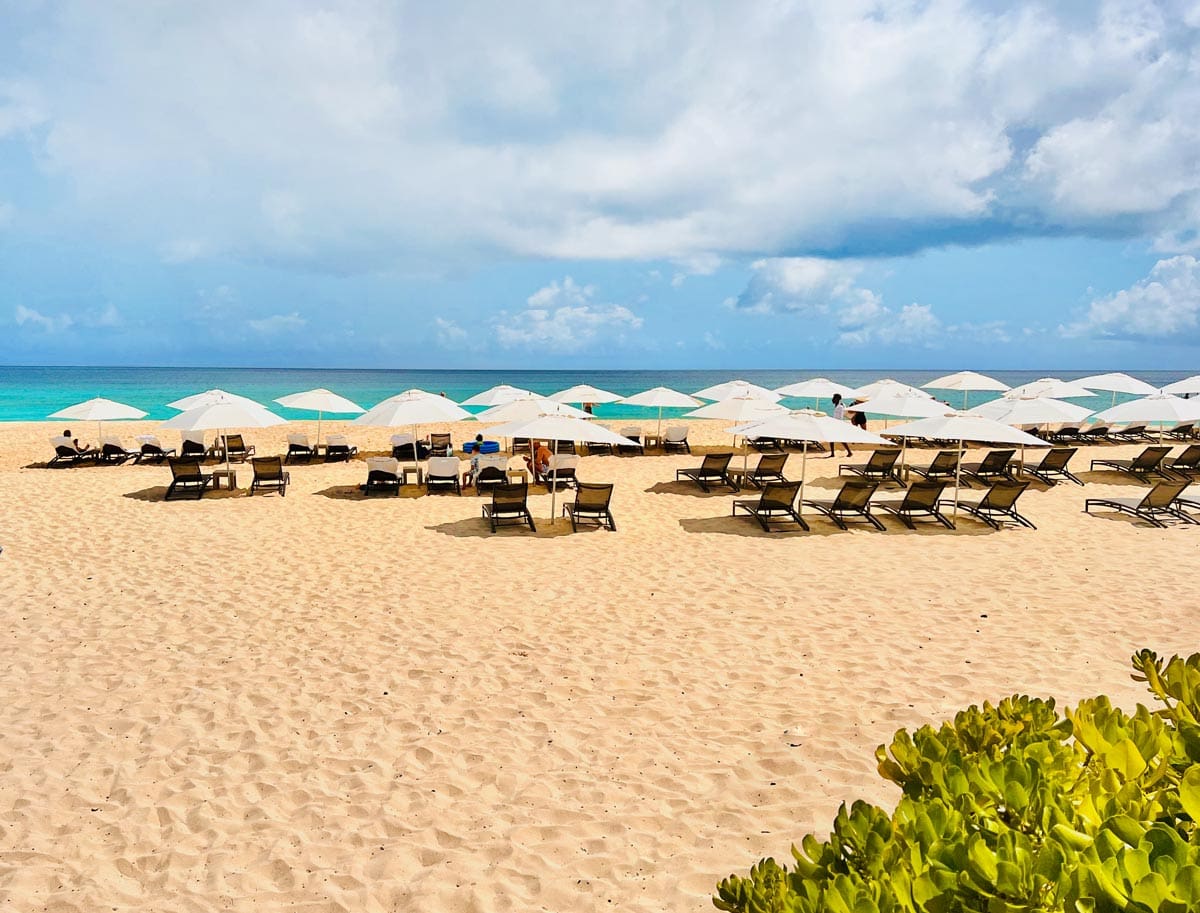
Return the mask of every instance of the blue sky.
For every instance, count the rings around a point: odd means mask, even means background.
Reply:
[[[0,362],[12,364],[125,364],[378,367],[1198,368],[1200,349],[1200,4],[1194,2],[918,2],[466,4],[231,2],[169,4],[0,1]]]

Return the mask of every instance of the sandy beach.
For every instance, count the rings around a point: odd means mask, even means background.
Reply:
[[[1129,708],[1144,697],[1127,672],[1132,651],[1195,652],[1200,526],[1156,529],[1122,517],[1081,513],[1085,496],[1138,494],[1142,486],[1113,474],[1081,472],[1088,486],[1034,484],[1020,504],[1039,529],[993,530],[966,518],[954,532],[932,526],[840,529],[814,516],[811,531],[766,535],[750,520],[729,518],[732,495],[674,483],[675,469],[698,464],[700,456],[584,457],[580,478],[615,482],[616,534],[549,523],[550,495],[531,498],[539,529],[487,532],[475,494],[362,498],[365,462],[293,464],[287,496],[246,497],[249,466],[238,471],[243,490],[165,504],[166,465],[42,469],[59,424],[0,425],[0,618],[3,622],[3,754],[0,763],[0,908],[16,911],[588,911],[707,911],[716,881],[827,827],[840,801],[861,798],[890,805],[897,794],[874,773],[873,749],[900,728],[938,721],[970,703],[1026,692],[1071,702],[1102,691]],[[345,432],[363,450],[384,450],[390,432],[326,421],[323,432]],[[245,433],[261,454],[284,452],[287,431],[316,429],[303,424]],[[808,459],[809,492],[829,494],[841,459]],[[727,422],[691,423],[696,450],[728,448]],[[1093,456],[1133,456],[1143,445],[1083,447],[1072,465],[1079,472]],[[129,444],[157,422],[111,425]],[[473,438],[478,425],[449,426],[456,442]]]

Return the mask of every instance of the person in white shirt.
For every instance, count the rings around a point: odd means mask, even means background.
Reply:
[[[846,420],[846,408],[842,401],[842,395],[836,392],[831,399],[834,406],[832,417],[837,420],[842,421]],[[831,441],[828,457],[831,458],[836,455],[836,444]],[[846,452],[846,456],[851,456],[852,452],[848,444],[843,444]]]

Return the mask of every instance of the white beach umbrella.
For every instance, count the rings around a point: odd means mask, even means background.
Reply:
[[[1200,393],[1200,375],[1195,375],[1169,384],[1162,388],[1162,392],[1169,393],[1175,395],[1195,394]]]
[[[1123,393],[1138,396],[1144,396],[1157,392],[1156,388],[1145,382],[1121,372],[1101,374],[1078,379],[1077,383],[1089,389],[1112,392],[1112,405],[1116,404],[1116,393]]]
[[[844,397],[850,397],[853,392],[851,388],[823,377],[818,377],[775,388],[774,392],[782,396],[814,399],[814,408],[820,400],[830,398],[835,394],[839,394]]]
[[[479,393],[463,401],[462,406],[494,406],[509,402],[519,398],[537,395],[531,391],[504,384],[500,384]]]
[[[981,416],[1010,425],[1039,425],[1060,422],[1080,422],[1093,413],[1091,409],[1049,397],[1022,397],[1010,394],[967,410],[969,414]]]
[[[1003,392],[1009,390],[1009,386],[994,378],[971,371],[962,371],[934,379],[922,385],[922,389],[931,389],[955,391],[963,391],[963,409],[967,408],[967,398],[970,391],[984,391]]]
[[[1095,396],[1094,391],[1077,382],[1067,381],[1049,377],[1039,379],[1012,389],[1009,394],[1019,397],[1035,397],[1042,396],[1060,399],[1082,398]]]
[[[944,415],[950,407],[934,399],[921,391],[911,392],[897,391],[884,387],[878,395],[853,405],[847,404],[847,410],[886,417],[914,418]]]
[[[303,411],[318,411],[318,426],[315,444],[320,445],[321,427],[324,412],[339,414],[360,414],[366,411],[355,403],[324,388],[319,388],[289,395],[275,399],[274,402],[286,407]]]
[[[580,384],[554,393],[547,398],[560,403],[593,403],[597,404],[614,402],[621,399],[620,395],[586,384]]]
[[[783,415],[726,429],[728,433],[747,436],[780,438],[803,441],[801,479],[798,513],[802,513],[803,492],[807,454],[807,442],[827,444],[843,443],[868,444],[879,446],[890,446],[892,442],[842,420],[838,420],[819,412],[800,410]]]
[[[894,427],[889,433],[896,436],[930,438],[958,441],[959,449],[955,476],[954,515],[956,518],[961,478],[961,463],[964,451],[964,442],[968,441],[992,444],[1014,444],[1023,447],[1049,447],[1050,444],[1009,425],[981,416],[959,411],[950,411],[942,415],[929,417]]]
[[[97,422],[97,438],[102,438],[101,423],[105,421],[122,420],[132,420],[144,418],[148,413],[134,407],[103,398],[95,398],[69,406],[50,415],[49,418],[56,419]]]
[[[596,423],[568,415],[550,414],[524,418],[495,427],[489,430],[498,436],[509,438],[520,437],[549,439],[554,442],[554,452],[557,453],[557,441],[564,440],[620,446],[636,446],[636,442]],[[550,523],[554,523],[556,519],[557,474],[555,469],[551,475],[551,508]]]
[[[717,401],[735,398],[754,398],[774,402],[781,398],[781,394],[763,387],[741,379],[737,379],[708,387],[692,394],[696,397],[709,400]]]
[[[1200,400],[1183,399],[1172,394],[1161,392],[1114,406],[1097,414],[1099,420],[1112,423],[1132,423],[1159,424],[1161,437],[1161,425],[1200,421]]]
[[[889,378],[885,378],[865,385],[852,390],[850,395],[859,399],[872,399],[883,395],[898,396],[907,395],[929,399],[933,399],[932,395],[919,388]]]
[[[406,399],[419,398],[438,399],[450,402],[455,402],[442,394],[429,392],[419,388],[411,388],[384,400],[380,403],[395,399]]]
[[[617,400],[621,404],[652,408],[658,407],[658,433],[661,438],[662,413],[664,408],[694,408],[702,405],[701,401],[693,397],[666,387],[660,386]]]
[[[765,419],[788,414],[787,408],[775,402],[749,396],[724,399],[684,414],[690,418],[702,418],[723,419],[742,424],[761,421]],[[746,468],[748,457],[748,445],[743,440],[743,472]]]
[[[210,397],[208,402],[186,410],[162,423],[161,428],[185,431],[218,430],[223,437],[228,428],[260,428],[286,424],[286,420],[254,402],[241,397],[219,397]],[[226,470],[230,470],[228,442],[224,445]]]
[[[230,402],[239,402],[264,408],[260,403],[251,399],[216,388],[188,396],[167,404],[168,407],[183,411],[189,410],[203,405],[214,404],[226,404]]]
[[[352,421],[356,424],[378,427],[410,427],[413,435],[413,467],[417,464],[416,427],[423,424],[472,420],[474,416],[447,398],[425,394],[421,391],[409,391],[382,401]]]
[[[558,415],[584,419],[592,418],[590,414],[569,404],[531,394],[496,406],[494,406],[475,415],[480,422],[509,422],[528,419],[544,415]]]

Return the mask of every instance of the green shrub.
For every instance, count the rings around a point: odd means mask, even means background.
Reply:
[[[793,850],[792,868],[764,858],[745,877],[731,876],[720,883],[714,905],[731,913],[955,913],[1160,911],[1170,913],[1200,910],[1200,702],[1200,654],[1164,661],[1145,649],[1133,656],[1134,680],[1145,682],[1162,706],[1153,712],[1140,704],[1132,716],[1113,706],[1105,696],[1086,700],[1060,718],[1053,701],[1019,696],[959,712],[951,723],[900,733],[876,751],[880,775],[902,787],[902,796],[892,814],[862,801],[840,807],[827,842],[808,836]]]

